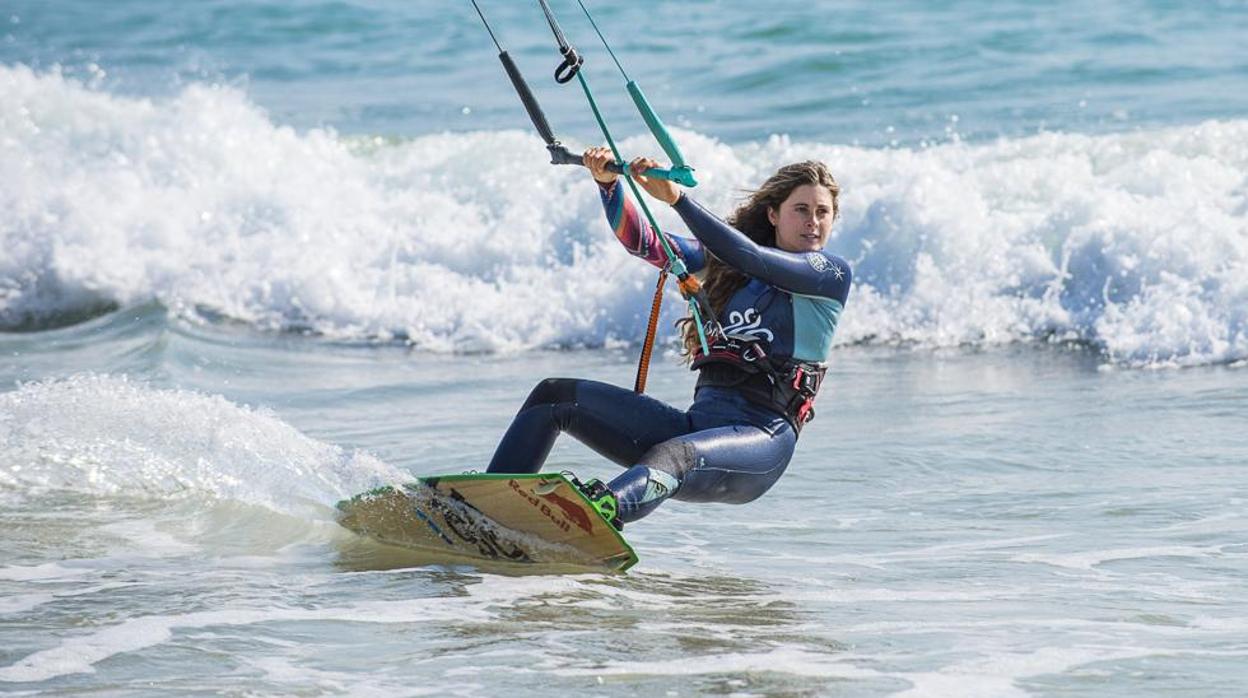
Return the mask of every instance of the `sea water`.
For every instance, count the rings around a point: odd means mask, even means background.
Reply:
[[[830,359],[829,381],[787,473],[765,497],[746,505],[669,504],[624,531],[642,559],[628,575],[527,575],[507,570],[431,565],[354,537],[333,523],[333,503],[377,484],[481,468],[532,384],[554,374],[630,385],[655,275],[617,246],[583,170],[550,166],[468,2],[114,2],[8,0],[0,13],[0,693],[460,695],[1241,695],[1248,676],[1248,139],[1248,7],[1241,2],[967,3],[590,3],[625,67],[669,123],[701,182],[693,195],[724,214],[778,165],[809,157],[827,161],[842,184],[841,214],[828,248],[853,263],[856,279]],[[579,91],[549,79],[560,58],[536,2],[481,5],[538,94],[558,135],[575,149],[601,141]],[[574,3],[553,3],[626,153],[661,155],[624,96],[621,78]],[[693,380],[674,352],[680,299],[669,289],[649,393],[687,405]],[[617,468],[572,441],[558,443],[549,467],[605,479]]]

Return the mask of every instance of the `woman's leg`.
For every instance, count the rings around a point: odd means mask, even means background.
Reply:
[[[675,437],[653,447],[623,474],[611,481],[609,488],[617,495],[620,520],[625,523],[644,517],[669,496],[686,501],[740,503],[752,501],[771,487],[784,471],[792,455],[796,440],[793,430],[786,426],[774,432],[749,425],[732,425],[707,429]]]
[[[544,380],[537,385],[519,411],[497,447],[487,471],[491,473],[536,473],[542,467],[558,434],[565,431],[608,459],[623,465],[633,465],[656,444],[688,432],[691,428],[687,413],[662,402],[626,389],[596,381],[557,378]]]

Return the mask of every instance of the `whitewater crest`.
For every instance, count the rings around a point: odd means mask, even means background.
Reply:
[[[193,391],[156,388],[120,376],[83,374],[28,384],[0,395],[0,488],[28,494],[63,491],[92,495],[158,498],[195,497],[257,505],[285,514],[315,518],[338,500],[362,489],[411,479],[404,473],[365,453],[347,450],[311,439],[266,410],[256,410]]]
[[[155,301],[190,319],[227,317],[270,331],[304,331],[354,341],[402,340],[432,352],[510,351],[549,346],[594,346],[641,337],[654,272],[628,257],[612,238],[583,171],[545,166],[540,140],[523,131],[434,134],[400,142],[280,126],[236,89],[197,84],[160,100],[122,97],[18,65],[0,67],[0,179],[10,184],[0,191],[0,328],[37,329],[123,305]],[[1248,119],[1102,135],[1046,134],[986,143],[951,142],[920,148],[871,149],[777,138],[734,146],[686,130],[678,137],[703,182],[694,194],[711,209],[727,213],[745,190],[785,162],[816,157],[829,163],[843,185],[842,216],[829,248],[854,264],[856,281],[835,343],[995,344],[1022,341],[1076,341],[1098,346],[1112,362],[1135,366],[1219,364],[1248,359]],[[682,308],[673,292],[662,327],[668,328]],[[622,144],[631,153],[654,147],[637,136]],[[679,231],[677,216],[660,209],[660,223]]]

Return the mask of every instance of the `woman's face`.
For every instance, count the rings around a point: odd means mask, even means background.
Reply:
[[[834,221],[834,208],[832,194],[826,187],[811,184],[796,187],[778,208],[768,208],[768,217],[776,231],[776,244],[778,248],[792,252],[821,251],[826,243]]]

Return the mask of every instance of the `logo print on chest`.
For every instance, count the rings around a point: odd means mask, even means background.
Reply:
[[[770,342],[774,342],[774,334],[768,329],[760,326],[762,318],[756,309],[750,307],[744,311],[731,311],[728,315],[728,323],[723,328],[725,333],[730,335],[735,334],[763,338]]]

